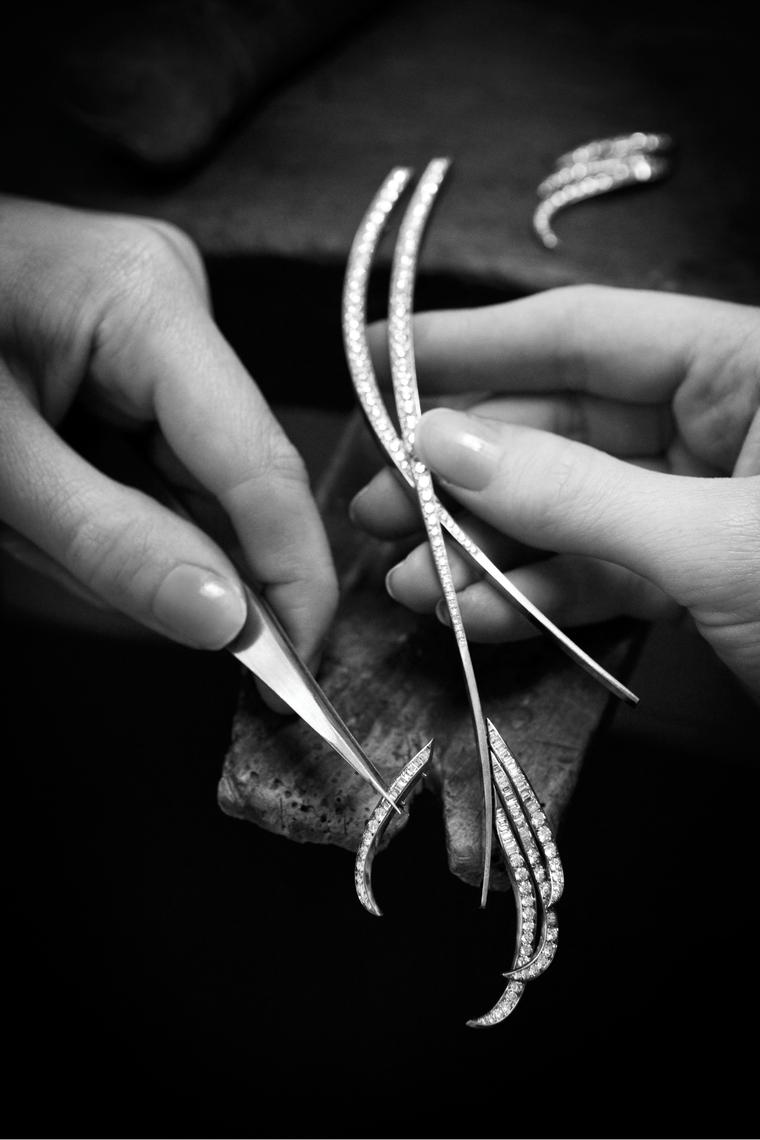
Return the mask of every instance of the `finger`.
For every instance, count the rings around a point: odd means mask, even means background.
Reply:
[[[441,588],[428,543],[423,543],[412,550],[405,559],[389,570],[385,580],[386,590],[392,598],[417,613],[432,613],[441,597]],[[457,591],[464,589],[476,579],[471,566],[451,543],[447,543],[447,551],[452,580]]]
[[[98,360],[100,374],[128,373],[134,386],[151,392],[155,415],[168,444],[180,462],[221,503],[232,521],[251,571],[283,621],[297,648],[307,659],[315,657],[336,607],[337,586],[325,532],[309,487],[304,465],[245,369],[205,311],[200,310],[194,298],[186,302],[181,296],[161,321],[144,322],[134,336],[125,333],[123,320],[115,337]]]
[[[424,542],[409,552],[404,559],[391,568],[386,576],[386,588],[392,597],[417,613],[431,613],[441,598],[442,591],[428,543]],[[471,515],[462,515],[458,520],[470,538],[495,564],[511,574],[511,567],[522,565],[540,556],[537,552],[495,531]],[[482,577],[482,571],[464,556],[455,542],[447,540],[446,549],[455,589],[459,592]]]
[[[354,525],[380,539],[394,539],[406,537],[421,530],[420,512],[416,497],[400,475],[393,469],[387,467],[381,469],[364,488],[356,494],[349,505],[349,517]]]
[[[349,505],[349,515],[354,525],[381,540],[401,540],[425,536],[415,492],[410,491],[390,469],[383,469],[356,495]],[[494,561],[504,568],[523,563],[531,549],[486,525],[473,514],[458,510],[456,521],[469,537]],[[459,547],[452,541],[449,549],[456,553]],[[453,508],[458,505],[445,496]]]
[[[576,391],[539,396],[502,396],[484,400],[469,407],[470,413],[502,422],[517,424],[552,432],[622,457],[652,457],[664,454],[673,440],[675,428],[669,404],[633,404],[627,401],[601,398]]]
[[[593,286],[572,286],[548,291],[503,304],[466,310],[423,313],[415,317],[414,340],[418,377],[423,389],[438,393],[487,388],[493,392],[537,392],[575,390],[636,402],[657,403],[669,398],[697,355],[710,371],[710,362],[722,363],[742,337],[742,330],[757,330],[757,313],[752,307],[674,294]],[[380,374],[388,376],[387,348],[383,326],[370,329],[372,350]]]
[[[146,478],[147,485],[140,484],[142,488],[177,513],[190,518],[206,533],[210,535],[238,567],[246,566],[246,558],[238,537],[229,517],[219,502],[174,455],[161,435],[157,434],[148,451],[151,469],[158,473],[159,479],[151,482],[149,472]]]
[[[727,558],[733,571],[746,577],[746,566],[755,564],[757,538],[749,521],[756,519],[756,487],[752,480],[708,479],[663,475],[629,464],[587,446],[531,429],[496,424],[460,413],[437,409],[424,415],[417,429],[416,446],[420,456],[443,480],[462,503],[489,524],[529,544],[563,553],[585,554],[622,565],[653,581],[683,605],[718,604],[735,605],[735,583],[727,571]]]
[[[678,608],[666,594],[647,579],[615,564],[575,555],[559,555],[543,561],[511,570],[509,579],[559,627],[566,628],[593,623],[623,615],[652,620],[674,615]],[[458,595],[460,610],[468,637],[477,642],[497,642],[519,640],[537,636],[541,632],[482,579],[465,587]],[[445,602],[439,600],[435,610],[437,618],[445,625],[451,624]]]
[[[389,468],[383,468],[351,500],[348,510],[351,522],[360,529],[380,540],[398,540],[423,534],[416,497],[397,473]],[[509,565],[517,565],[528,548],[523,544],[513,542],[509,555],[503,539],[498,549],[501,553],[490,557],[509,558]],[[669,469],[661,456],[647,457],[638,454],[629,461],[651,470],[664,471]],[[486,545],[477,537],[479,522],[472,514],[460,515],[458,521],[468,534],[486,550]],[[688,474],[707,474],[693,463],[685,464],[677,473]],[[492,537],[494,533],[490,527],[488,532]],[[507,563],[502,561],[501,566],[506,567]]]
[[[0,554],[7,556],[34,574],[39,575],[50,582],[54,582],[66,592],[93,607],[100,609],[104,608],[104,601],[71,575],[63,566],[18,533],[4,528],[0,528]]]
[[[245,621],[246,605],[236,572],[222,551],[201,531],[164,508],[152,498],[105,477],[69,448],[6,377],[0,376],[0,518],[57,563],[86,590],[141,623],[187,645],[215,649],[228,645]]]
[[[550,431],[653,469],[669,470],[673,473],[712,477],[727,473],[694,452],[676,428],[670,408],[665,405],[638,405],[576,393],[563,393],[536,397],[506,396],[481,401],[468,407],[469,413],[483,418]]]
[[[383,468],[354,497],[349,505],[349,516],[353,524],[378,538],[386,540],[403,539],[423,532],[420,509],[416,492],[393,468]],[[454,505],[444,491],[439,493],[439,498],[447,509]]]

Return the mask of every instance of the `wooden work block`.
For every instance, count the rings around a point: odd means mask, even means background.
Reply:
[[[342,600],[319,675],[328,697],[388,782],[431,737],[435,739],[433,768],[427,784],[442,801],[450,869],[469,884],[479,881],[482,838],[480,768],[453,635],[432,618],[416,616],[392,601],[383,588],[384,574],[398,554],[393,546],[362,537],[349,523],[346,506],[372,469],[372,445],[359,421],[352,418],[321,485],[320,497],[342,585]],[[354,851],[377,795],[309,728],[299,720],[281,717],[265,708],[249,675],[244,673],[229,749],[219,787],[219,802],[224,811],[301,842],[333,843]],[[473,657],[484,708],[523,765],[556,827],[576,785],[586,748],[610,699],[608,693],[544,638],[521,645],[473,647]],[[631,625],[612,624],[583,632],[580,642],[612,672],[622,667],[635,642]]]

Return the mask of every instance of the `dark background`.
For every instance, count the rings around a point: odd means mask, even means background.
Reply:
[[[215,796],[237,696],[237,665],[224,655],[203,655],[155,642],[107,638],[5,612],[2,740],[5,944],[3,1097],[9,1134],[76,1136],[756,1136],[757,844],[758,714],[706,651],[684,632],[658,631],[643,652],[632,683],[643,696],[640,716],[611,709],[596,736],[559,838],[567,874],[558,959],[502,1027],[476,1032],[463,1024],[495,1001],[512,940],[512,909],[503,898],[481,913],[476,893],[448,875],[436,802],[420,796],[411,825],[378,861],[375,886],[387,914],[380,922],[363,913],[353,895],[351,857],[346,851],[293,845],[221,814]],[[616,13],[607,5],[544,5],[543,10],[586,19],[614,34],[616,19],[663,29],[647,38],[646,64],[664,102],[693,90],[694,140],[714,149],[715,213],[725,178],[736,201],[737,178],[753,186],[756,146],[755,47],[739,5],[644,4]],[[273,399],[300,404],[314,396],[313,360],[321,361],[320,404],[339,409],[351,404],[335,320],[341,264],[249,256],[208,258],[219,321]],[[46,69],[67,20],[64,5],[49,23],[33,3],[19,13],[17,58],[10,33],[4,42],[5,189],[41,194],[93,170],[111,186],[123,179],[133,195],[181,194],[182,182],[136,170],[121,157],[95,151],[80,129],[50,141],[52,86]],[[522,292],[526,283],[480,281],[438,273],[422,281],[423,304],[473,304]],[[737,251],[751,267],[758,246],[754,204],[730,218],[730,265],[713,265],[719,293],[730,296]],[[297,300],[304,334],[282,341],[283,314]],[[256,297],[260,321],[252,331],[248,305]]]
[[[214,797],[237,690],[236,664],[223,657],[24,629],[6,631],[5,752],[4,816],[6,1109],[23,1135],[363,1136],[753,1136],[757,1010],[755,813],[760,777],[749,761],[755,743],[728,727],[725,748],[702,755],[639,743],[607,722],[592,748],[559,838],[569,884],[560,910],[561,946],[552,970],[528,988],[517,1011],[499,1028],[470,1031],[463,1023],[495,1001],[511,944],[512,908],[502,896],[479,912],[477,893],[448,875],[437,804],[421,796],[410,825],[376,864],[376,890],[386,913],[380,921],[364,914],[353,896],[351,854],[334,849],[298,846],[220,814]]]

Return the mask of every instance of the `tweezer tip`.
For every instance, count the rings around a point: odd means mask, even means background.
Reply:
[[[639,698],[636,694],[626,687],[621,684],[616,694],[626,703],[635,707],[639,702]]]
[[[403,810],[398,804],[389,791],[381,784],[379,780],[371,779],[371,782],[376,791],[380,794],[381,798],[387,802],[399,815],[403,814]]]

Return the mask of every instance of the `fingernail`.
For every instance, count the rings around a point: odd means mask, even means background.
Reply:
[[[172,636],[202,648],[219,649],[229,644],[240,630],[246,618],[246,605],[240,589],[233,583],[204,568],[185,564],[173,568],[164,579],[156,594],[153,605],[154,616]]]
[[[435,615],[438,621],[449,628],[451,624],[451,619],[448,608],[444,599],[442,598],[436,603],[435,610]]]
[[[388,594],[393,600],[398,601],[398,597],[394,591],[393,582],[393,578],[400,564],[397,564],[388,571],[385,578],[385,587]]]
[[[367,489],[366,486],[354,495],[348,506],[348,517],[352,524],[356,524],[356,508],[359,502],[364,495]]]
[[[415,450],[420,459],[448,483],[469,490],[480,491],[491,481],[498,465],[500,456],[499,436],[487,421],[453,409],[434,409],[423,416],[416,429]]]

